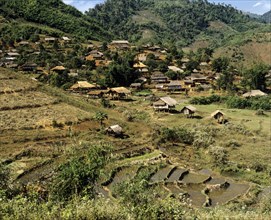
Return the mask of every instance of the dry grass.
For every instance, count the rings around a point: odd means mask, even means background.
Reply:
[[[46,94],[40,92],[34,91],[30,91],[26,92],[5,94],[0,95],[0,101],[1,105],[0,106],[0,110],[9,110],[29,107],[38,107],[51,104],[57,103],[58,99],[54,97],[46,95]]]
[[[60,104],[45,106],[37,108],[33,108],[23,109],[18,110],[4,111],[0,112],[0,119],[1,117],[0,126],[4,129],[33,129],[43,127],[51,126],[54,119],[59,123],[77,122],[92,118],[91,114],[87,112],[66,104],[60,103]]]

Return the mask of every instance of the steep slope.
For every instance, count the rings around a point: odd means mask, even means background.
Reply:
[[[88,39],[105,39],[110,38],[110,34],[102,28],[92,19],[84,15],[79,11],[73,7],[65,4],[60,0],[46,0],[48,1],[40,0],[0,0],[0,14],[8,20],[13,19],[23,19],[23,20],[49,26],[49,27],[57,29],[63,32],[72,34],[84,37]]]
[[[271,23],[271,10],[267,12],[261,16],[261,19],[268,23]]]
[[[204,33],[212,36],[214,34],[208,30],[211,21],[219,21],[227,25],[235,31],[242,32],[261,26],[262,24],[230,6],[224,5],[215,5],[203,0],[194,1],[184,0],[135,0],[107,0],[104,4],[96,6],[94,9],[90,9],[87,13],[89,17],[94,18],[109,30],[121,38],[126,38],[135,41],[144,41],[148,42],[150,40],[156,42],[162,41],[162,43],[172,41],[181,46],[187,45],[193,42],[198,35]]]

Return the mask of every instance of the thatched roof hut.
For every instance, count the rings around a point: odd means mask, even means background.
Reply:
[[[87,90],[96,89],[97,87],[97,85],[91,84],[86,81],[78,81],[78,82],[74,84],[74,85],[70,87],[70,90],[74,91],[83,90]]]
[[[167,110],[174,109],[177,103],[178,102],[174,99],[170,97],[161,97],[159,100],[153,103],[153,108],[156,110]]]
[[[118,136],[123,134],[123,130],[121,126],[119,125],[113,125],[109,127],[106,129],[106,131],[107,133],[113,135]]]
[[[261,96],[265,96],[268,95],[260,90],[252,90],[248,92],[243,94],[242,96],[246,98],[251,97]]]
[[[222,111],[218,110],[217,110],[211,114],[211,117],[217,120],[219,124],[220,123],[221,124],[226,122],[225,115]]]
[[[186,114],[188,118],[189,117],[193,116],[193,114],[198,110],[196,108],[190,105],[186,106],[181,109],[181,113],[185,114],[185,116]]]

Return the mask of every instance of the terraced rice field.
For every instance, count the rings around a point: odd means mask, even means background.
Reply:
[[[79,124],[83,121],[87,121],[94,115],[90,113],[68,104],[59,101],[59,99],[40,90],[39,83],[15,72],[0,68],[0,161],[8,165],[12,171],[14,179],[24,174],[20,179],[25,182],[32,179],[36,180],[45,175],[46,171],[46,167],[50,167],[49,171],[53,169],[52,165],[43,165],[49,161],[53,160],[53,164],[59,162],[58,157],[62,153],[58,146],[68,143],[70,140],[71,129],[68,128],[75,124]],[[45,167],[39,168],[41,166]]]
[[[222,205],[239,197],[247,193],[250,187],[250,185],[246,183],[237,183],[231,180],[227,180],[222,177],[213,177],[203,172],[191,172],[186,169],[174,167],[175,166],[168,166],[158,170],[157,172],[152,175],[149,182],[151,185],[155,183],[159,184],[162,190],[164,183],[164,188],[170,193],[174,195],[177,199],[184,200],[188,203],[192,205],[197,207],[208,206],[213,206]],[[108,193],[112,192],[114,185],[122,182],[132,178],[136,175],[136,171],[138,167],[131,166],[117,172],[114,177],[112,181],[106,187]],[[208,187],[209,191],[205,191]],[[209,201],[211,203],[205,203]]]

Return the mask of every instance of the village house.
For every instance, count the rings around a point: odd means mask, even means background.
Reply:
[[[35,63],[27,63],[23,64],[20,68],[22,71],[33,72],[37,70],[38,65]]]
[[[108,92],[110,90],[93,90],[87,93],[88,97],[95,99],[101,98],[105,96]]]
[[[110,88],[107,93],[111,98],[112,99],[124,99],[128,97],[131,93],[131,91],[124,87],[117,87],[113,88]]]
[[[138,90],[142,89],[142,83],[132,83],[130,86],[131,89]]]
[[[186,79],[194,81],[193,82],[193,83],[206,84],[208,84],[209,83],[206,76],[203,75],[199,73],[192,73],[190,76],[186,77]]]
[[[173,80],[175,81],[170,81],[170,83],[165,85],[167,91],[170,92],[180,91],[182,90],[181,81]]]
[[[100,52],[97,50],[91,50],[93,51],[89,52],[88,56],[85,57],[85,60],[90,61],[95,60],[99,60],[103,59],[104,54]]]
[[[52,37],[47,37],[43,40],[47,43],[54,43],[56,40],[56,38]]]
[[[123,50],[130,49],[130,45],[129,41],[125,40],[115,40],[111,42],[109,46],[110,49],[118,49]]]
[[[178,102],[174,99],[170,97],[161,97],[159,100],[153,103],[153,107],[155,111],[169,111],[174,110],[177,103]]]
[[[154,72],[151,77],[151,82],[154,83],[167,83],[169,81],[168,77],[163,74],[164,73],[158,72]]]
[[[222,111],[218,110],[217,110],[211,114],[211,117],[217,120],[218,123],[223,124],[226,122],[225,115]]]
[[[185,71],[180,68],[176,66],[168,66],[168,69],[174,71],[174,72],[185,73],[183,72]]]
[[[67,69],[63,66],[56,66],[53,68],[49,70],[57,73],[62,73]]]
[[[192,118],[193,117],[195,112],[196,112],[197,109],[194,107],[190,105],[183,107],[180,112],[185,115],[186,115],[187,118]]]
[[[147,60],[147,54],[145,53],[139,53],[141,54],[137,54],[135,58],[135,61],[144,62]]]
[[[260,90],[252,90],[248,92],[243,94],[242,96],[246,98],[260,96],[264,96],[268,95]]]
[[[70,42],[71,40],[69,37],[63,36],[62,39],[64,42]]]
[[[98,87],[97,85],[88,83],[87,81],[78,81],[78,82],[71,86],[69,90],[75,92],[79,92],[86,93],[90,91],[90,90],[97,89]]]
[[[17,44],[20,46],[28,46],[29,44],[29,42],[27,41],[22,41]]]

